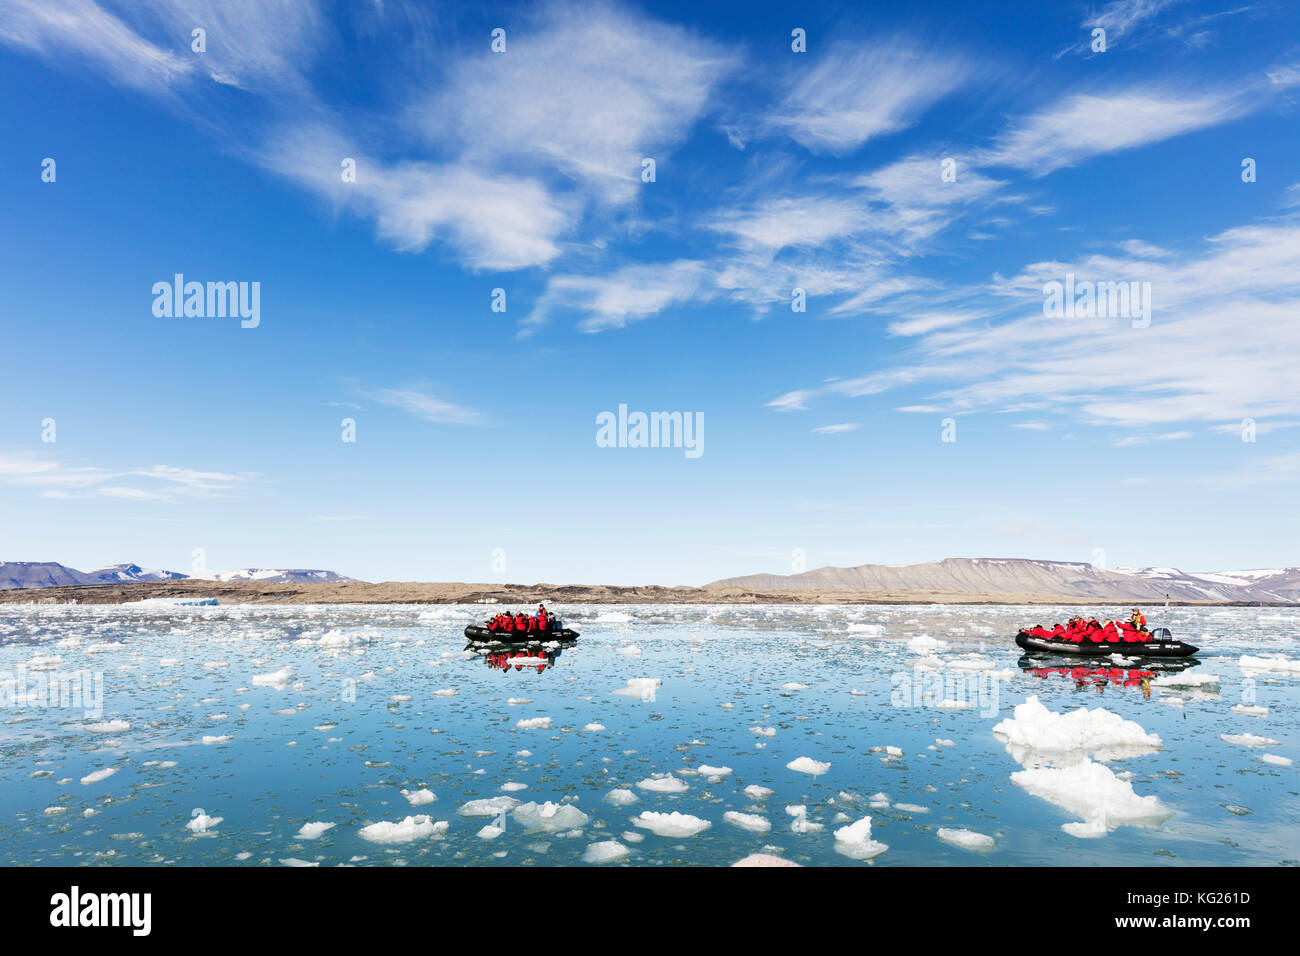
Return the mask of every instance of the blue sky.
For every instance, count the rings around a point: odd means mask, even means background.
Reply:
[[[754,571],[790,572],[798,548],[807,567],[975,556],[1025,556],[1202,570],[1295,565],[1300,464],[1300,9],[1287,2],[925,3],[865,12],[856,4],[501,4],[0,0],[1,260],[0,558],[94,567],[123,560],[186,571],[200,548],[209,567],[324,567],[367,579],[691,584]],[[151,288],[178,273],[193,281],[260,282],[260,320],[155,317]],[[702,414],[704,449],[598,447],[595,416],[618,408]],[[1151,318],[1045,316],[1043,284],[1065,279],[1151,284]],[[342,441],[342,419],[356,420],[356,442]],[[793,29],[806,31],[806,53],[791,50]]]

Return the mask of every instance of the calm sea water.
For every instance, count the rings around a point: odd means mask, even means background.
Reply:
[[[1263,759],[1300,757],[1300,674],[1279,662],[1273,672],[1241,667],[1242,655],[1300,658],[1300,612],[1268,608],[1147,610],[1151,621],[1204,648],[1188,674],[1218,678],[1193,689],[1152,687],[1137,664],[1069,673],[1070,662],[1029,661],[1010,640],[1020,624],[1065,619],[1074,608],[940,607],[561,606],[555,609],[582,637],[553,657],[518,666],[466,649],[463,626],[486,615],[482,606],[74,607],[0,605],[0,862],[5,864],[404,865],[577,865],[593,843],[619,842],[629,865],[728,864],[758,851],[821,865],[1274,864],[1300,862],[1300,787],[1296,767]],[[1073,837],[1061,827],[1081,818],[1011,782],[1023,765],[992,729],[1032,694],[1055,713],[1102,706],[1161,738],[1160,750],[1107,762],[1139,795],[1156,797],[1173,815],[1159,826],[1120,825],[1098,838]],[[869,814],[873,839],[889,847],[868,863],[838,853],[835,831]],[[683,813],[709,824],[695,835],[660,835],[637,823],[645,813]],[[995,839],[991,850],[970,850],[939,839],[940,828],[967,829]],[[377,843],[372,825],[411,817],[413,840]],[[466,817],[465,805],[492,798],[516,800],[523,808]],[[756,833],[726,819],[728,811],[766,820],[771,830]],[[653,697],[613,693],[639,679],[658,679]],[[814,776],[788,768],[798,757],[830,766]],[[671,773],[680,793],[638,787]],[[297,836],[311,822],[333,824],[314,840]],[[535,813],[527,804],[549,802],[581,810]],[[1220,738],[1246,734],[1271,741],[1256,747]],[[636,793],[630,806],[606,799],[615,788]],[[437,798],[416,806],[407,797],[425,789]]]

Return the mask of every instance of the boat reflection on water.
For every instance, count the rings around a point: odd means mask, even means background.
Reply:
[[[1150,682],[1160,674],[1175,673],[1200,664],[1195,659],[1170,659],[1157,662],[1146,661],[1140,666],[1112,664],[1069,665],[1060,663],[1059,659],[1025,654],[1017,661],[1022,670],[1040,679],[1059,678],[1072,681],[1077,691],[1092,688],[1101,694],[1108,687],[1140,689],[1144,697],[1151,697]]]
[[[469,642],[465,649],[474,653],[484,660],[490,668],[507,673],[514,671],[531,671],[539,674],[553,667],[563,651],[558,642],[531,641],[515,643],[493,642]]]

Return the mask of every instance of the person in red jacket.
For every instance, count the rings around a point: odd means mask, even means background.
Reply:
[[[518,632],[526,632],[528,624],[528,618],[521,612],[519,612],[514,619],[514,629]]]
[[[1110,643],[1118,643],[1120,640],[1120,634],[1115,622],[1111,620],[1108,620],[1100,630],[1101,640]]]
[[[514,619],[511,613],[507,612],[502,618],[501,629],[507,631],[514,631]]]
[[[544,632],[550,630],[549,617],[543,604],[538,604],[537,616],[538,629]]]

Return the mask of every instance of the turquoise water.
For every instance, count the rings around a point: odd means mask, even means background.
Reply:
[[[543,668],[501,670],[466,647],[460,630],[487,609],[461,606],[85,607],[0,605],[0,863],[13,864],[396,865],[577,865],[593,843],[619,842],[629,865],[728,864],[754,852],[820,865],[1273,864],[1300,862],[1300,790],[1295,767],[1262,759],[1300,757],[1300,671],[1299,612],[1269,608],[1147,610],[1151,621],[1204,648],[1187,673],[1219,679],[1195,689],[1152,687],[1136,664],[1088,674],[1053,672],[1062,662],[1029,662],[1010,639],[1020,624],[1065,619],[1076,609],[917,606],[823,607],[650,606],[554,608],[582,636]],[[1171,815],[1157,826],[1118,825],[1090,840],[1061,830],[1081,817],[1025,790],[1010,778],[1025,767],[992,730],[1031,694],[1056,713],[1101,706],[1160,736],[1160,749],[1106,762],[1138,795],[1156,797]],[[835,831],[869,814],[872,839],[889,847],[866,863],[837,852]],[[459,812],[469,801],[497,798],[575,806],[548,819],[524,810],[470,817]],[[710,824],[695,835],[659,835],[633,823],[639,814],[677,811]],[[57,677],[66,691],[79,674],[92,694],[57,706],[14,696]],[[362,828],[422,815],[409,842],[375,843]],[[970,850],[939,839],[939,828],[964,829],[994,838],[992,850]],[[612,693],[641,677],[660,680],[651,700]],[[727,821],[728,810],[767,820],[771,830],[755,833]],[[686,788],[669,794],[636,786],[671,772]],[[1283,657],[1275,671],[1242,670],[1241,655]],[[797,757],[831,765],[815,776],[787,768]],[[295,837],[309,821],[334,824],[315,840]],[[613,788],[633,790],[637,802],[620,807],[605,798]],[[1223,741],[1220,735],[1250,734],[1276,742],[1258,746]],[[403,794],[428,789],[437,799],[414,807]],[[190,827],[218,817],[205,832]]]

